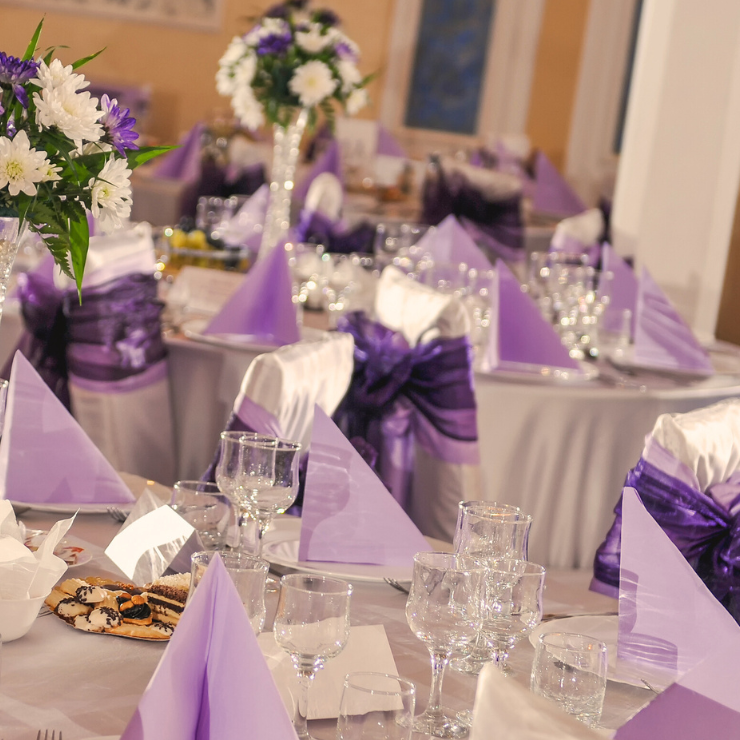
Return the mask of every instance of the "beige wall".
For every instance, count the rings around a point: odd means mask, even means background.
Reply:
[[[108,20],[81,14],[47,12],[41,46],[68,45],[69,49],[60,50],[59,56],[67,63],[106,46],[106,51],[85,68],[87,76],[96,80],[134,85],[150,85],[152,90],[152,118],[149,131],[162,142],[170,143],[197,121],[210,118],[217,109],[228,110],[228,99],[216,94],[214,78],[218,61],[232,35],[244,33],[251,25],[247,17],[257,15],[276,0],[224,0],[223,30],[219,33],[199,32],[158,25]],[[373,0],[369,2],[354,0],[322,0],[321,6],[331,8],[342,16],[346,33],[360,44],[363,54],[360,67],[364,74],[377,71],[379,75],[369,88],[373,104],[362,115],[376,118],[394,0]],[[41,15],[38,11],[0,5],[0,49],[18,55],[22,54]]]

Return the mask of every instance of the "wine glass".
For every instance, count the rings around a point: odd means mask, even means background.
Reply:
[[[485,567],[485,581],[482,632],[492,651],[491,657],[504,674],[512,673],[506,662],[510,651],[516,643],[530,634],[542,619],[542,602],[544,586],[545,570],[542,566],[527,561],[512,559],[477,558]]]
[[[232,515],[232,504],[214,483],[202,481],[189,480],[175,482],[170,502],[170,506],[196,529],[204,548],[211,550],[219,550],[224,546]]]
[[[453,542],[456,552],[477,558],[489,558],[526,560],[528,549],[528,536],[533,518],[517,507],[508,505],[478,501],[464,501],[459,504],[457,523]],[[450,662],[454,669],[462,672],[478,675],[484,664],[492,660],[491,648],[485,635],[480,632],[468,655],[455,658]]]
[[[297,673],[300,688],[294,718],[294,727],[300,740],[310,739],[307,726],[307,709],[309,688],[317,671],[324,666],[325,661],[338,655],[344,648],[349,637],[349,610],[352,585],[339,579],[310,575],[292,574],[283,576],[273,630],[277,644],[289,654]]]
[[[432,682],[429,701],[426,711],[414,719],[413,731],[444,738],[459,738],[467,736],[469,728],[452,713],[441,706],[442,680],[452,652],[463,652],[476,638],[481,626],[481,602],[485,570],[472,558],[454,553],[422,552],[415,555],[412,581],[406,608],[407,621],[415,635],[426,644],[431,654],[432,670]]]
[[[239,441],[246,436],[259,441],[266,445],[277,443],[277,438],[266,435],[258,435],[241,431],[223,431],[220,436],[219,457],[215,475],[217,487],[229,499],[236,509],[238,514],[239,540],[237,549],[244,552],[254,552],[259,550],[259,542],[258,527],[251,515],[251,510],[244,499],[239,490],[242,473],[242,448]]]
[[[299,483],[300,443],[250,434],[242,436],[239,442],[240,448],[240,469],[236,493],[241,505],[247,508],[258,523],[258,536],[257,555],[261,554],[264,536],[275,514],[282,513],[291,506],[297,496]]]

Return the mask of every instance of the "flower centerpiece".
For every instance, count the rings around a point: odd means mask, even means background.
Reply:
[[[307,0],[288,0],[269,9],[244,37],[234,37],[220,61],[216,77],[218,93],[232,98],[232,106],[239,121],[252,131],[269,122],[274,126],[274,155],[270,202],[262,240],[261,254],[271,249],[288,230],[293,182],[301,138],[307,126],[314,127],[320,109],[331,124],[334,117],[333,103],[339,103],[351,116],[367,104],[366,85],[370,77],[363,78],[358,69],[359,47],[340,30],[338,16],[330,10],[310,10]]]
[[[11,270],[21,236],[27,228],[39,236],[63,272],[75,280],[79,292],[81,288],[89,242],[88,211],[92,212],[103,230],[118,228],[131,211],[130,175],[133,168],[171,149],[167,147],[137,147],[133,117],[115,101],[104,95],[100,101],[84,89],[90,84],[77,70],[97,56],[99,52],[66,66],[54,56],[54,49],[37,56],[37,48],[44,21],[38,25],[23,56],[18,58],[0,51],[0,223],[0,317]]]

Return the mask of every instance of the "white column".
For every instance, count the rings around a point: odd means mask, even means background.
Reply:
[[[642,15],[614,202],[613,225],[615,247],[621,255],[635,255],[638,266],[645,265],[696,331],[704,336],[714,332],[719,305],[740,178],[740,2],[736,0],[645,0]]]

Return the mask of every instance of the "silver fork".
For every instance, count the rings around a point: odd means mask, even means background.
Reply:
[[[56,740],[56,732],[52,731],[51,735],[49,735],[49,731],[45,730],[42,738],[41,730],[39,730],[37,736],[36,740]],[[62,736],[62,732],[60,731],[58,740],[63,740]]]
[[[409,589],[401,584],[396,579],[388,578],[384,578],[385,582],[392,587],[397,590],[408,595],[409,593]]]
[[[125,522],[128,516],[124,511],[116,507],[108,507],[107,510],[108,514],[116,521],[120,523]]]

